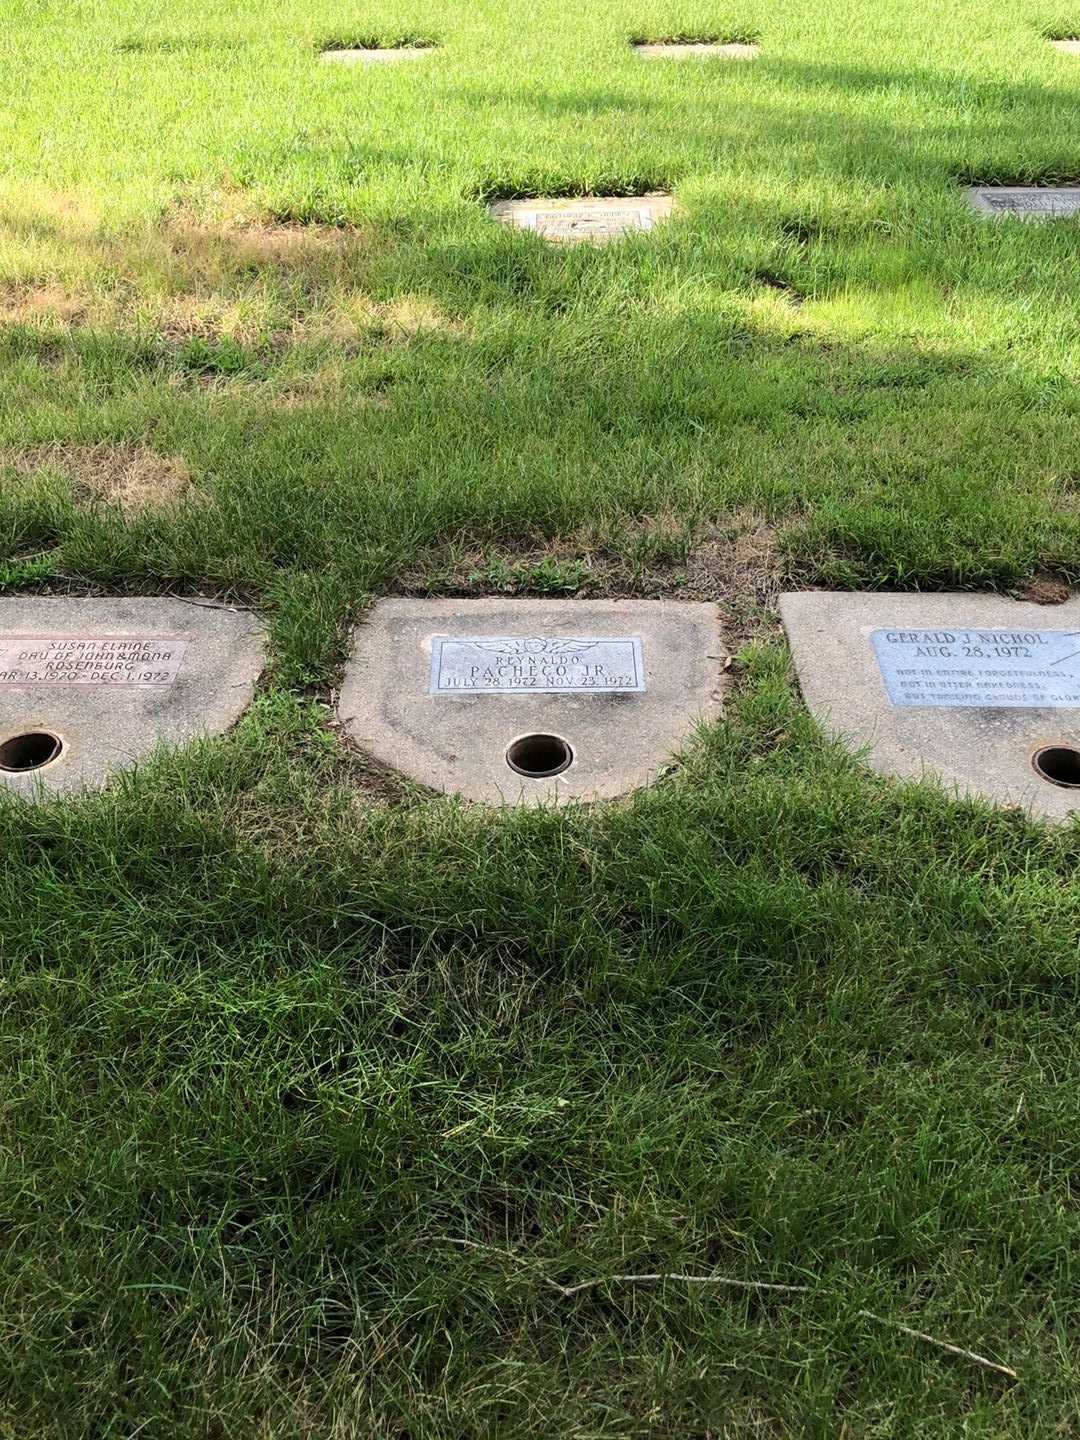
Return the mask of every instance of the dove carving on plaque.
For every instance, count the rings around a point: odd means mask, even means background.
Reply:
[[[592,640],[541,638],[535,637],[484,642],[480,641],[471,641],[475,648],[488,652],[511,657],[532,656],[575,656],[593,648],[599,641]]]

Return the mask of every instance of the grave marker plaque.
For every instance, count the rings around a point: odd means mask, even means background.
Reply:
[[[1080,212],[1080,187],[1004,186],[969,187],[966,193],[970,204],[978,213],[988,216],[1011,217],[1027,221],[1038,221],[1074,217]]]
[[[417,59],[429,54],[433,47],[393,46],[379,48],[361,47],[328,50],[321,52],[319,59],[324,63],[354,65],[382,65]]]
[[[640,693],[645,691],[645,674],[640,637],[500,637],[488,636],[461,638],[442,636],[434,638],[430,690],[432,694],[479,694]]]
[[[874,630],[872,641],[879,668],[892,705],[900,707],[1080,708],[1080,633],[1065,631],[1020,631],[958,626],[944,629],[906,630],[898,627]]]
[[[201,736],[221,734],[240,717],[250,701],[263,666],[265,643],[262,628],[252,614],[223,605],[168,598],[124,598],[90,599],[22,596],[0,598],[0,786],[31,797],[44,789],[70,793],[103,785],[115,774],[141,763],[160,746],[176,746]]]
[[[189,641],[175,637],[44,635],[0,635],[0,686],[118,685],[141,686],[170,686],[177,680]]]
[[[654,42],[640,42],[633,45],[635,52],[645,58],[668,58],[672,59],[693,58],[753,59],[760,55],[760,45],[752,42],[692,42],[658,41]]]
[[[492,202],[489,208],[494,217],[513,228],[530,230],[549,241],[559,244],[587,243],[602,244],[632,231],[651,231],[658,222],[672,213],[673,201],[671,195],[656,194],[641,196],[617,197],[575,197],[563,199],[544,198]]]
[[[610,798],[651,782],[693,734],[696,723],[719,715],[728,679],[716,605],[670,601],[594,601],[521,599],[441,600],[384,598],[357,629],[340,696],[340,717],[348,735],[366,752],[421,784],[494,805]]]
[[[989,595],[800,592],[781,596],[780,606],[805,703],[824,726],[883,774],[913,778],[935,775],[949,788],[1061,820],[1080,807],[1080,784],[1059,778],[1062,764],[1080,774],[1080,597],[1051,607]],[[1044,758],[1048,753],[1059,772],[1054,776]]]
[[[630,230],[650,230],[654,224],[651,215],[643,209],[597,208],[586,211],[537,211],[523,214],[518,221],[519,228],[531,229],[551,239],[570,240],[585,238],[611,238]]]

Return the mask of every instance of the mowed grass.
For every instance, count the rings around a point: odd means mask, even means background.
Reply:
[[[820,736],[800,705],[771,603],[777,584],[1068,592],[1080,572],[1079,226],[983,223],[964,207],[963,183],[1080,181],[1080,65],[1045,38],[1080,33],[1080,11],[1021,4],[788,4],[382,5],[14,3],[0,51],[0,583],[9,591],[206,594],[251,603],[271,627],[271,664],[258,702],[231,736],[158,761],[101,796],[0,809],[0,1221],[0,1435],[81,1437],[376,1437],[1065,1436],[1077,1434],[1078,832],[879,779]],[[742,647],[729,717],[694,740],[675,775],[621,805],[498,814],[431,798],[371,769],[329,723],[349,626],[378,592],[713,594]],[[490,221],[485,197],[672,190],[680,213],[660,229],[603,249],[555,249]],[[755,62],[644,62],[630,39],[760,39]],[[433,42],[421,60],[365,70],[318,63],[324,44]],[[895,1327],[928,1333],[1017,1371],[1016,1381]],[[609,1277],[660,1272],[750,1283],[626,1282]]]

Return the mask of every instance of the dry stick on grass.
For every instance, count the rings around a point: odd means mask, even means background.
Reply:
[[[447,1236],[433,1236],[435,1241],[501,1256],[528,1270],[565,1299],[607,1284],[648,1284],[668,1281],[706,1285],[719,1285],[757,1291],[814,1294],[829,1293],[807,1286],[756,1281],[713,1275],[709,1276],[669,1272],[599,1276],[567,1287],[547,1276],[532,1263],[511,1251],[467,1239]],[[1016,1371],[980,1355],[866,1310],[858,1310],[858,1315],[895,1329],[908,1336],[925,1342],[1013,1380],[1020,1379]]]
[[[547,1276],[534,1265],[513,1252],[466,1239],[444,1236],[431,1237],[441,1242],[500,1255],[529,1270],[565,1299],[608,1283],[638,1284],[657,1283],[668,1280],[694,1284],[723,1285],[744,1289],[778,1291],[792,1293],[811,1293],[811,1287],[745,1280],[715,1275],[707,1276],[666,1272],[643,1274],[619,1274],[597,1277],[569,1286],[564,1286]]]
[[[1014,1380],[1018,1380],[1018,1373],[1011,1368],[990,1360],[974,1352],[939,1339],[924,1332],[913,1329],[896,1321],[879,1316],[866,1310],[859,1310],[858,1315],[894,1329],[908,1336],[934,1345],[945,1351]]]
[[[639,1274],[618,1274],[593,1278],[568,1287],[559,1287],[565,1297],[573,1296],[607,1283],[640,1284],[656,1283],[669,1280],[693,1284],[719,1285],[754,1290],[776,1291],[792,1293],[811,1293],[812,1287],[768,1282],[752,1281],[716,1275],[699,1275],[670,1272]]]
[[[534,1265],[511,1251],[466,1239],[447,1236],[432,1236],[435,1241],[501,1256],[534,1274],[547,1285],[565,1297],[567,1289],[547,1276]]]

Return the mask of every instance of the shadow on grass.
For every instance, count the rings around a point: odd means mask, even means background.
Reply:
[[[817,170],[838,187],[831,201],[744,192],[734,212],[714,190],[693,213],[605,250],[555,251],[487,221],[461,229],[459,208],[402,226],[398,244],[365,272],[386,288],[434,294],[462,315],[481,316],[480,332],[449,341],[437,334],[357,364],[330,405],[279,405],[273,385],[289,355],[259,356],[259,387],[247,386],[247,355],[205,342],[183,361],[141,342],[74,331],[62,338],[9,333],[9,358],[47,370],[59,351],[71,370],[60,382],[85,424],[96,410],[82,395],[88,379],[114,408],[94,438],[128,425],[131,395],[203,477],[209,506],[124,527],[116,515],[69,513],[57,523],[64,564],[95,584],[211,583],[270,597],[298,622],[288,645],[300,645],[298,594],[318,613],[305,668],[324,673],[343,617],[364,590],[390,588],[417,551],[463,535],[476,545],[535,547],[593,521],[672,514],[710,522],[744,506],[786,525],[794,578],[803,583],[910,588],[1013,585],[1037,568],[1071,581],[1080,571],[1075,468],[1080,422],[1071,375],[1037,358],[951,339],[839,340],[790,301],[851,297],[853,284],[934,289],[940,317],[961,291],[970,306],[1014,301],[1020,272],[1032,297],[1058,298],[1061,260],[1080,231],[986,225],[958,210],[954,244],[940,245],[940,212],[922,229],[887,212],[877,173],[872,194],[853,197],[845,167],[863,163],[839,134],[817,149]],[[904,87],[890,71],[772,62],[791,84],[827,92]],[[919,129],[866,119],[876,149],[945,187],[946,159],[913,150]],[[682,103],[694,145],[720,130],[734,143],[743,114],[708,117],[709,97]],[[1030,86],[975,86],[994,112],[1013,104],[1012,126],[1027,126],[1035,111]],[[24,554],[35,527],[25,501],[0,501],[12,555]],[[756,100],[754,124],[776,123],[780,153],[793,161],[806,129],[784,130],[782,104]],[[179,392],[171,381],[193,362],[221,383],[210,393]],[[378,370],[385,406],[349,408]],[[905,80],[909,92],[950,81],[928,71]],[[413,165],[435,164],[434,152],[419,151]]]

